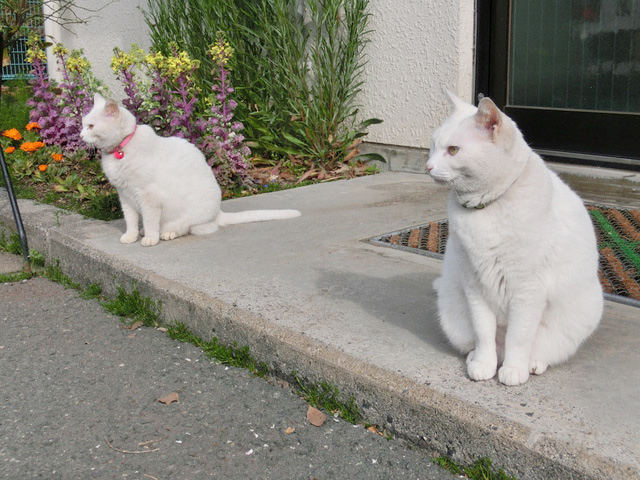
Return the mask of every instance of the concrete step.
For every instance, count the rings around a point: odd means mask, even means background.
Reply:
[[[223,202],[223,211],[269,208],[297,208],[303,212],[299,219],[231,226],[207,237],[188,236],[148,248],[119,244],[123,221],[99,222],[61,213],[54,208],[29,201],[19,202],[32,246],[45,252],[49,261],[57,260],[65,273],[81,283],[100,283],[107,294],[116,292],[116,287],[136,285],[142,294],[161,301],[164,322],[181,321],[201,337],[249,346],[253,355],[277,373],[334,383],[345,396],[354,396],[367,422],[407,439],[434,454],[445,454],[464,464],[486,456],[518,479],[640,479],[640,464],[640,312],[635,308],[608,301],[602,325],[574,358],[519,387],[506,387],[494,380],[472,383],[466,375],[464,359],[450,348],[439,330],[432,281],[440,274],[441,261],[423,256],[372,245],[364,241],[373,236],[445,218],[447,189],[436,185],[425,174],[385,173],[374,176],[317,185]],[[0,223],[11,229],[11,212],[0,193]]]

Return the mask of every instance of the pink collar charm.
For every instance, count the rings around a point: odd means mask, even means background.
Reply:
[[[126,137],[125,138],[113,151],[107,153],[113,154],[115,158],[119,160],[123,158],[125,153],[121,150],[127,145],[134,135],[137,129],[137,124],[134,128],[133,132]]]

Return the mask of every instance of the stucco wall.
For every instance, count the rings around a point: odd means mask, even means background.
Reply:
[[[114,46],[128,51],[134,42],[146,50],[150,45],[147,26],[143,17],[142,10],[147,8],[147,0],[76,0],[77,15],[87,22],[83,24],[71,24],[64,29],[52,22],[46,22],[46,33],[52,36],[62,43],[68,49],[83,49],[86,56],[92,64],[94,75],[105,83],[115,98],[122,98],[124,94],[111,69],[110,64]],[[54,78],[59,78],[55,61],[49,60],[50,75]]]
[[[432,132],[447,115],[449,108],[443,89],[448,88],[470,102],[472,93],[474,29],[474,0],[405,0],[401,2],[390,0],[371,0],[370,6],[372,15],[370,25],[374,32],[367,50],[366,81],[361,97],[363,118],[374,117],[383,119],[384,123],[371,128],[366,141],[387,144],[428,149]]]
[[[359,98],[362,119],[373,117],[384,119],[384,123],[371,127],[367,142],[392,145],[397,153],[396,146],[422,150],[429,147],[431,133],[448,114],[449,104],[442,89],[447,88],[470,101],[472,93],[474,30],[474,0],[370,0],[370,26],[373,32],[366,50],[365,84]],[[96,76],[106,82],[116,97],[122,98],[122,90],[110,69],[110,59],[115,45],[127,51],[133,42],[146,49],[150,46],[141,9],[146,7],[146,0],[114,0],[103,8],[104,0],[77,0],[78,5],[90,10],[99,10],[93,13],[78,11],[82,15],[91,17],[86,25],[71,25],[74,34],[49,25],[49,31],[69,48],[83,48],[87,57],[92,63]],[[420,153],[419,163],[425,153]]]

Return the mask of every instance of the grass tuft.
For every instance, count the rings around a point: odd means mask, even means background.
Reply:
[[[300,395],[308,401],[313,406],[317,408],[321,408],[333,414],[337,413],[342,418],[352,424],[358,424],[362,420],[362,416],[354,398],[352,397],[345,402],[340,399],[340,393],[338,388],[325,381],[315,384],[303,381],[294,371],[293,376]]]
[[[456,475],[462,475],[472,480],[516,480],[516,477],[508,476],[501,468],[496,472],[489,458],[484,458],[478,459],[472,466],[460,466],[448,457],[440,457],[433,459],[434,463]]]
[[[13,283],[18,282],[32,278],[34,275],[33,273],[17,272],[18,273],[0,274],[0,283]]]
[[[99,284],[93,283],[86,287],[81,293],[81,297],[85,299],[97,299],[101,298],[102,294],[102,288]]]
[[[191,332],[188,329],[183,323],[178,323],[170,327],[167,332],[169,336],[175,340],[185,343],[190,343],[199,348],[202,349],[207,358],[214,359],[226,365],[247,369],[256,376],[263,377],[268,373],[267,365],[263,362],[258,362],[252,357],[248,346],[238,347],[236,343],[231,347],[220,344],[217,338],[213,337],[211,341],[207,342]]]
[[[82,289],[79,283],[75,282],[69,277],[64,274],[59,266],[59,263],[56,262],[55,264],[47,266],[44,273],[45,277],[50,280],[58,283],[62,285],[66,288],[72,288],[78,290]]]
[[[147,297],[143,297],[138,290],[134,287],[129,294],[122,286],[117,287],[118,292],[115,298],[103,302],[102,305],[108,312],[121,317],[130,319],[132,324],[140,320],[146,327],[154,327],[158,325],[158,320],[161,310],[161,302],[157,302]]]

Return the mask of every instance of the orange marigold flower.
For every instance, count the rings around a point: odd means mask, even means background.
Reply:
[[[52,153],[51,155],[53,159],[57,162],[58,162],[62,161],[63,157],[63,155],[59,153]]]
[[[20,147],[20,149],[26,152],[33,152],[45,146],[43,142],[38,141],[36,142],[27,142],[23,143]]]
[[[6,148],[5,147],[4,151],[9,154],[14,152],[15,151],[15,147],[11,146]]]
[[[22,136],[18,130],[14,128],[10,129],[3,132],[3,136],[10,138],[14,140],[18,141],[22,139]]]
[[[37,122],[31,122],[26,125],[26,130],[39,129],[41,128]]]
[[[39,167],[38,167],[41,172],[45,172],[47,170],[48,166],[49,165],[44,164],[40,164]]]

